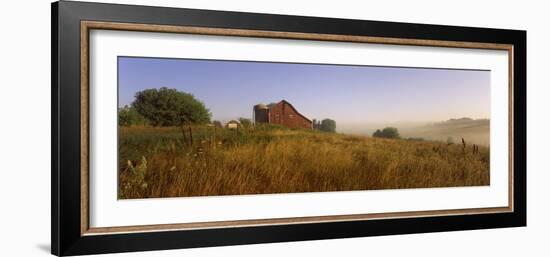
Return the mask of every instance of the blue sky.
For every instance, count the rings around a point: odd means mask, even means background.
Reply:
[[[430,122],[462,117],[483,118],[490,118],[490,71],[360,66],[281,63],[174,59],[126,57],[119,57],[119,106],[129,105],[133,101],[135,93],[144,89],[166,87],[190,93],[203,102],[211,111],[214,119],[225,121],[242,117],[251,118],[253,105],[261,103],[277,102],[284,99],[293,104],[299,112],[311,119],[331,118],[341,125],[353,125],[371,123],[406,122]]]

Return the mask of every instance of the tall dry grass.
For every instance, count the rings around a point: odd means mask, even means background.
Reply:
[[[249,130],[233,130],[208,127],[193,127],[192,132],[193,141],[184,140],[180,128],[149,128],[145,127],[121,128],[119,138],[119,197],[123,199],[136,198],[280,193],[384,189],[470,186],[489,185],[489,148],[467,144],[449,144],[427,141],[395,140],[287,129],[268,127]]]

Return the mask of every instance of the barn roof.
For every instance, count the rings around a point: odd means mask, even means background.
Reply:
[[[283,99],[278,103],[285,103],[289,105],[294,111],[295,112],[303,118],[310,122],[313,122],[305,116],[299,112],[297,110],[291,103]],[[269,107],[271,108],[274,106]]]

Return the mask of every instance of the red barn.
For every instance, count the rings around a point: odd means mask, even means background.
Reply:
[[[266,123],[283,125],[293,129],[297,128],[312,129],[312,121],[303,115],[298,112],[289,102],[283,100],[278,103],[273,105],[267,106],[263,104],[259,104],[254,106],[254,123]]]

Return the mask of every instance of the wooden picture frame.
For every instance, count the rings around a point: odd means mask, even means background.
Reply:
[[[246,244],[430,232],[522,226],[526,225],[526,36],[525,31],[352,20],[169,8],[60,1],[52,4],[52,255],[71,255]],[[322,41],[368,43],[478,49],[497,49],[508,51],[509,83],[509,134],[508,160],[509,164],[508,206],[500,207],[339,215],[224,221],[199,222],[157,225],[121,226],[96,228],[89,226],[89,104],[89,32],[94,29],[101,30],[153,32],[262,38],[273,38]]]

